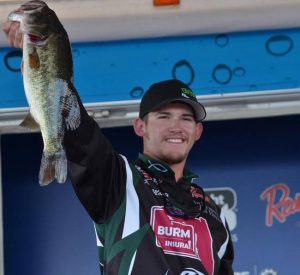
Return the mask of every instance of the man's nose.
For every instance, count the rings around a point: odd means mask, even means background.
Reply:
[[[170,120],[169,129],[172,132],[181,132],[182,128],[181,127],[181,123],[179,119],[175,118],[174,118]]]

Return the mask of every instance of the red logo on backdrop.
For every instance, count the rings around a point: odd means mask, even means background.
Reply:
[[[162,206],[153,206],[151,212],[151,226],[156,236],[156,246],[163,248],[164,253],[174,255],[189,257],[199,259],[209,274],[213,274],[214,262],[212,248],[212,239],[206,220],[202,218],[188,219],[188,220],[168,215]]]
[[[266,226],[273,226],[273,218],[277,219],[281,223],[285,222],[287,217],[300,211],[300,193],[296,194],[294,199],[290,197],[290,190],[287,185],[283,183],[279,183],[269,187],[260,195],[261,199],[267,199],[268,204],[266,211]]]

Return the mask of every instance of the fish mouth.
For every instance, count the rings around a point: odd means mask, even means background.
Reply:
[[[38,0],[32,0],[20,6],[19,11],[21,13],[26,17],[31,15],[37,13],[41,12],[44,7],[48,7],[46,3]],[[30,30],[35,25],[32,25],[28,22],[24,22],[24,33],[27,33],[29,39],[28,42],[37,46],[41,46],[45,45],[48,39],[48,36],[35,33],[31,33]],[[39,29],[42,27],[40,24]]]
[[[16,10],[10,13],[8,17],[9,20],[14,21],[21,22],[23,20],[24,16],[23,11],[19,9],[17,10]]]
[[[28,42],[35,45],[41,46],[45,44],[47,42],[48,36],[35,33],[30,33],[30,29],[35,25],[31,25],[31,23],[27,22],[26,18],[32,14],[37,13],[44,7],[47,5],[43,2],[42,2],[35,0],[22,5],[17,9],[10,13],[8,17],[10,21],[16,21],[22,23],[20,30],[22,33],[27,34],[29,39]],[[41,28],[41,25],[37,26]]]
[[[20,6],[20,10],[21,10],[26,13],[36,12],[36,11],[41,9],[46,6],[48,6],[45,3],[37,0],[32,0],[34,1],[30,1]]]
[[[21,22],[23,18],[24,18],[26,14],[30,14],[38,12],[42,10],[42,8],[47,7],[47,5],[43,2],[36,0],[32,1],[30,1],[22,5],[17,9],[10,13],[8,17],[10,20],[15,21]]]
[[[42,23],[42,17],[48,14],[44,15],[43,8],[48,7],[45,3],[38,0],[34,0],[26,3],[22,5],[17,9],[10,13],[8,17],[10,21],[16,21],[21,23],[20,32],[27,35],[27,43],[32,44],[36,46],[44,46],[47,42],[50,35],[48,28],[48,24]]]

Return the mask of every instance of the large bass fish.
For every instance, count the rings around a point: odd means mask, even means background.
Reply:
[[[67,177],[67,164],[66,155],[62,145],[65,129],[74,130],[80,125],[80,109],[74,87],[72,83],[73,69],[71,51],[70,45],[67,33],[59,21],[55,13],[42,1],[29,1],[13,12],[9,16],[10,21],[20,21],[20,29],[23,34],[23,56],[22,65],[23,81],[26,97],[30,108],[30,112],[21,125],[32,129],[39,127],[42,135],[44,146],[39,175],[39,181],[40,185],[47,185],[55,179],[60,183],[65,182]]]

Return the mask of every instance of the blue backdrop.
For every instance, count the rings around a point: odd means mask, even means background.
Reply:
[[[300,66],[299,50],[300,46],[300,29],[289,29],[284,30],[237,33],[157,39],[146,39],[140,40],[76,44],[72,45],[73,49],[75,84],[84,102],[100,102],[122,100],[139,99],[147,88],[154,82],[171,78],[177,78],[190,85],[198,95],[203,95],[251,91],[300,88],[299,70]],[[27,106],[22,84],[22,79],[20,71],[21,51],[9,48],[2,48],[0,52],[0,108]]]
[[[234,242],[236,257],[234,267],[238,275],[299,275],[298,263],[300,258],[300,184],[299,180],[300,154],[300,116],[281,117],[215,122],[204,122],[204,135],[196,145],[189,159],[189,167],[199,173],[199,184],[206,188],[214,200],[226,211]],[[21,274],[42,275],[98,275],[96,243],[93,226],[90,220],[73,193],[70,182],[63,185],[53,184],[45,188],[40,188],[37,181],[42,147],[40,134],[2,135],[3,187],[4,230],[5,275]],[[142,148],[140,139],[135,137],[131,127],[104,129],[105,134],[110,138],[116,149],[130,159],[134,159]],[[265,218],[269,216],[269,224]]]

